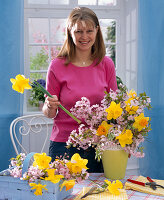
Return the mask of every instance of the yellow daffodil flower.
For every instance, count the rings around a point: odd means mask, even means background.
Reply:
[[[133,89],[129,91],[129,94],[127,91],[127,95],[131,98],[133,98],[133,99],[137,97],[137,94]]]
[[[66,181],[66,180],[59,186],[61,187],[60,192],[64,186],[66,187],[66,191],[72,188],[73,188],[73,187],[75,184],[75,180],[70,180]]]
[[[112,183],[108,180],[103,180],[108,184],[107,188],[110,193],[115,195],[119,195],[120,193],[121,192],[117,189],[122,189],[123,187],[123,185],[121,181],[117,180],[112,182]]]
[[[116,119],[120,116],[121,116],[123,110],[122,109],[120,106],[120,102],[119,104],[116,104],[113,100],[110,105],[105,111],[108,113],[107,118],[109,120],[113,119],[111,118]]]
[[[24,89],[31,89],[32,88],[29,84],[29,79],[26,79],[24,75],[22,75],[18,74],[15,78],[16,79],[11,78],[10,80],[13,85],[12,86],[13,90],[18,91],[16,92],[23,93],[24,91]]]
[[[30,189],[35,190],[33,189],[37,190],[33,193],[36,195],[42,195],[42,189],[47,190],[48,190],[46,187],[46,185],[43,185],[39,183],[40,184],[33,183],[29,183],[30,187],[33,187]]]
[[[133,118],[136,120],[135,121],[133,125],[134,128],[138,129],[138,131],[141,131],[144,127],[145,129],[148,124],[149,118],[150,117],[144,117],[144,113],[142,113],[138,116]]]
[[[139,106],[131,106],[127,105],[125,109],[130,115],[135,114],[136,114],[137,109],[138,111]]]
[[[133,100],[133,98],[129,98],[126,102],[125,100],[125,104],[130,106],[131,104],[131,100]]]
[[[71,172],[76,174],[77,173],[81,173],[82,169],[88,169],[86,166],[88,162],[88,160],[86,159],[82,159],[78,153],[76,153],[72,156],[71,161],[70,160],[67,164],[67,166],[70,171]]]
[[[65,177],[62,175],[55,175],[55,169],[48,169],[46,170],[48,174],[48,177],[44,177],[46,178],[43,180],[47,180],[52,182],[53,183],[58,183],[60,180],[61,179]]]
[[[35,154],[34,155],[34,159],[33,166],[38,166],[39,169],[44,169],[49,168],[49,164],[51,160],[51,157],[47,156],[46,153],[41,153],[43,154],[37,153]]]
[[[125,104],[127,105],[125,109],[129,114],[136,114],[137,109],[138,111],[139,106],[131,106],[131,100],[133,100],[133,98],[129,98],[126,102],[125,100]]]
[[[113,126],[109,124],[105,121],[103,121],[100,126],[99,126],[97,130],[97,134],[96,135],[100,136],[104,135],[107,136],[109,129]]]
[[[120,135],[115,138],[118,139],[121,146],[121,147],[125,147],[126,144],[130,144],[134,141],[132,140],[133,134],[131,130],[127,130],[125,131],[124,129]]]

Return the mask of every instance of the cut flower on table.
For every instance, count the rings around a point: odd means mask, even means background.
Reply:
[[[96,152],[96,158],[101,159],[102,152],[107,149],[114,149],[120,147],[125,150],[128,154],[133,155],[137,157],[143,157],[144,155],[142,146],[140,146],[141,144],[148,135],[148,132],[151,130],[150,125],[150,117],[144,116],[144,109],[151,109],[150,99],[145,92],[141,93],[137,96],[136,92],[134,90],[128,91],[125,85],[121,84],[120,83],[118,91],[112,91],[111,89],[109,93],[105,92],[105,96],[100,105],[90,105],[90,101],[86,97],[82,97],[80,101],[76,102],[75,106],[71,110],[72,114],[85,123],[80,124],[78,130],[73,130],[70,135],[68,139],[67,144],[68,148],[71,146],[84,149],[88,149],[91,146],[95,148]]]
[[[24,90],[27,89],[32,89],[32,86],[35,87],[42,92],[48,96],[53,98],[53,97],[40,83],[36,81],[30,82],[29,78],[27,78],[23,75],[18,74],[15,78],[16,79],[11,78],[10,80],[12,84],[12,89],[20,93],[24,93]],[[80,125],[81,121],[73,115],[64,107],[60,104],[59,107],[64,111],[77,122],[78,122]]]
[[[93,183],[92,187],[89,188],[83,187],[83,190],[81,192],[75,199],[77,199],[77,200],[85,198],[89,200],[90,199],[124,199],[128,199],[127,196],[125,189],[123,189],[123,185],[121,181],[120,180],[110,181],[107,179],[101,184],[100,184],[95,180],[91,180],[93,179],[87,178]]]
[[[115,195],[119,195],[120,194],[119,189],[122,189],[123,187],[123,186],[122,182],[118,180],[114,181],[111,183],[111,181],[107,180],[105,180],[105,183],[108,185],[107,188],[110,193]]]
[[[61,181],[60,189],[61,191],[64,186],[66,187],[66,191],[72,188],[75,184],[80,182],[88,178],[89,174],[87,171],[86,163],[87,165],[88,161],[89,160],[83,159],[81,158],[79,154],[74,154],[71,159],[71,161],[65,158],[66,157],[61,157],[53,162],[51,162],[51,157],[47,156],[46,153],[39,154],[39,153],[34,154],[34,161],[33,163],[23,175],[22,172],[23,163],[26,157],[25,154],[21,153],[16,158],[12,158],[11,161],[11,165],[9,168],[10,176],[12,176],[15,178],[19,178],[22,180],[28,180],[29,184],[32,190],[36,190],[34,192],[35,195],[42,195],[43,188],[44,190],[48,190],[48,188],[46,188],[46,184],[42,185],[42,180],[49,181],[55,184]],[[80,170],[70,170],[68,166],[66,165],[71,162],[75,165],[73,166],[78,166],[80,165]],[[81,165],[78,163],[79,161],[82,163]]]

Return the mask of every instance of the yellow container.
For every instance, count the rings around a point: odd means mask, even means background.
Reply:
[[[128,153],[121,149],[117,149],[119,150],[104,150],[102,154],[102,160],[104,171],[104,173],[105,177],[114,180],[119,179],[123,179],[125,177],[126,167],[127,167]]]

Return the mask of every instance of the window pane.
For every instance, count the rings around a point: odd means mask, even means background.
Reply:
[[[78,0],[78,5],[96,5],[96,0]]]
[[[100,20],[100,24],[103,36],[105,42],[111,43],[115,43],[116,39],[116,21],[113,19],[100,19],[99,22]]]
[[[117,1],[115,0],[98,0],[98,5],[103,5],[112,6],[116,6]]]
[[[49,31],[48,24],[48,19],[38,18],[29,18],[28,22],[29,24],[29,43],[48,43],[48,34],[49,36],[48,29]]]
[[[50,4],[61,5],[68,5],[69,4],[69,0],[50,0]]]
[[[28,4],[48,4],[48,0],[28,0]]]
[[[31,46],[29,47],[30,63],[30,71],[33,70],[46,70],[48,67],[48,46]]]
[[[50,22],[50,42],[53,43],[58,43],[63,44],[65,37],[66,33],[65,35],[66,19],[51,19]]]
[[[114,45],[106,45],[106,55],[110,57],[113,61],[116,67],[116,58],[115,60],[116,56],[115,54],[116,52],[116,46]]]
[[[42,79],[46,80],[46,74],[48,73],[44,72],[43,73],[39,72],[36,72],[34,73],[30,73],[30,80],[35,80]]]
[[[112,58],[112,59],[116,66],[115,58],[117,56],[115,55],[116,51],[116,44],[115,46],[116,38],[116,21],[113,19],[100,19],[100,24],[104,40],[104,41],[106,44],[106,55]]]

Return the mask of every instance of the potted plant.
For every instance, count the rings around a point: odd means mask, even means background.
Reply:
[[[34,87],[37,85],[34,83],[35,81],[32,83],[32,87],[30,96],[29,100],[29,104],[36,107],[42,107],[45,100],[44,94],[38,87]],[[38,79],[37,82],[43,86],[45,89],[46,81],[43,79]]]

